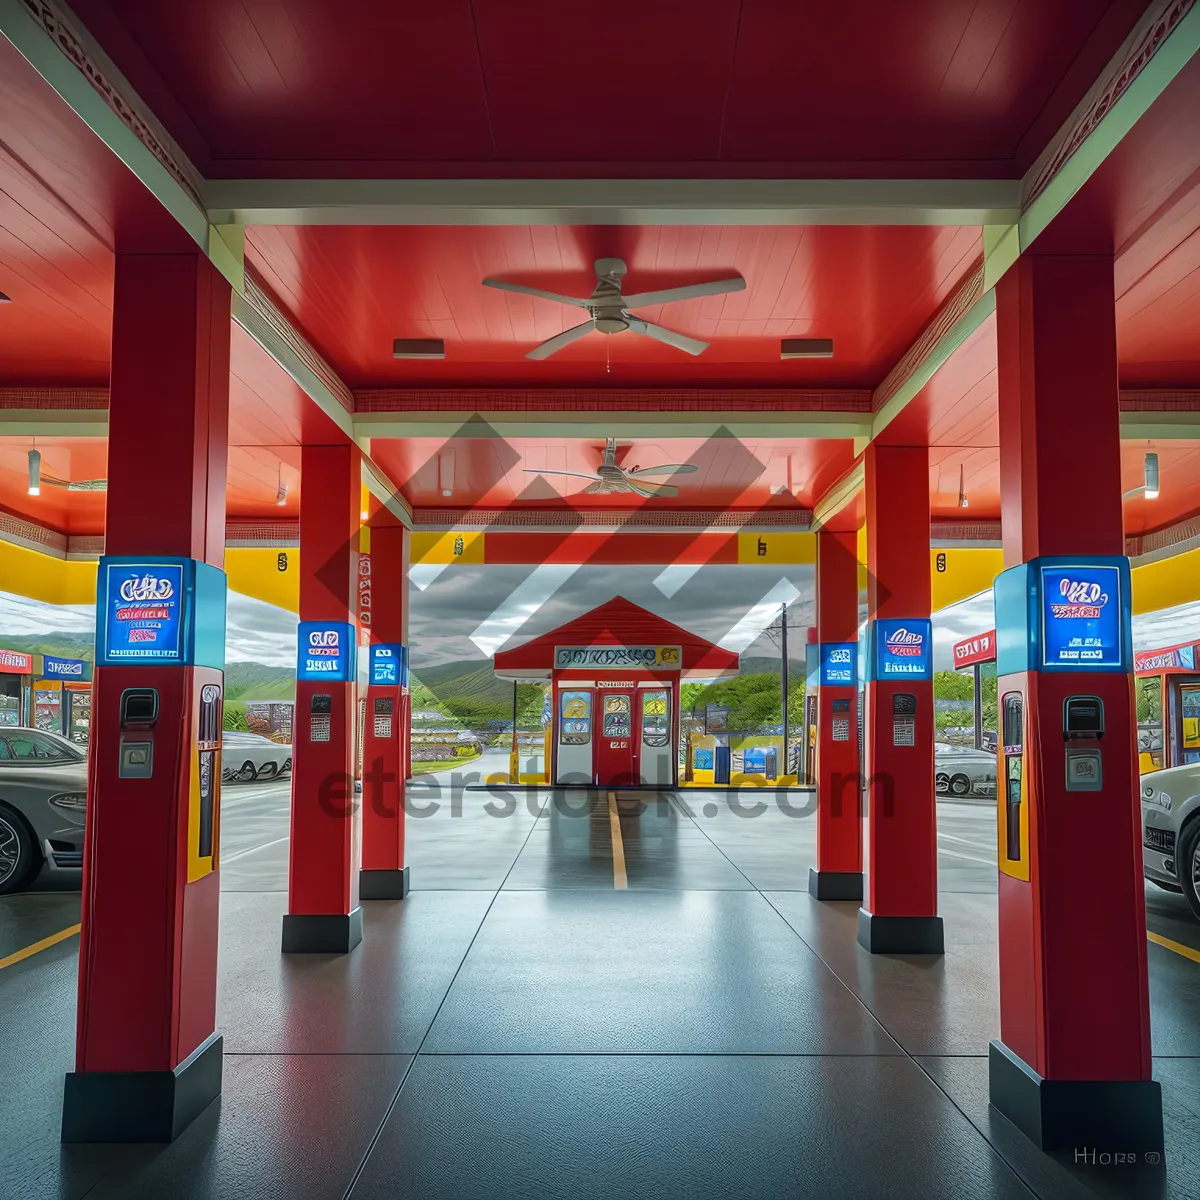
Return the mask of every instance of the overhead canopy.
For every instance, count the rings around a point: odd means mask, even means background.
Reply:
[[[739,655],[693,634],[622,597],[616,598],[551,631],[512,649],[494,655],[493,664],[497,677],[519,681],[548,680],[554,668],[556,647],[679,647],[681,652],[680,673],[682,679],[712,679],[737,675],[740,664]]]

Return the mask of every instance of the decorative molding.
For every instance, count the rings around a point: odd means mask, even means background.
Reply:
[[[1027,208],[1046,188],[1138,77],[1193,5],[1196,0],[1154,0],[1118,52],[1026,174],[1022,186],[1022,209]]]
[[[0,511],[0,540],[45,553],[58,558],[65,558],[68,550],[68,539],[67,535],[8,512]]]
[[[0,387],[0,410],[85,411],[107,411],[109,404],[109,389],[105,387],[30,387]]]
[[[984,264],[981,259],[936,313],[934,317],[884,380],[874,391],[872,399],[873,411],[878,412],[932,362],[947,337],[984,295]],[[932,375],[962,339],[949,347],[928,373]]]
[[[1146,389],[1121,389],[1119,396],[1120,408],[1122,412],[1200,412],[1200,390]]]
[[[98,45],[66,10],[52,0],[22,0],[24,7],[61,52],[85,78],[113,113],[187,194],[199,211],[204,212],[205,206],[202,198],[203,178]]]
[[[651,411],[660,412],[786,411],[871,413],[872,393],[864,389],[829,390],[784,388],[776,389],[603,389],[599,388],[551,389],[493,388],[484,389],[419,389],[385,388],[354,391],[355,413],[413,412],[593,412]]]
[[[811,522],[812,512],[802,508],[764,509],[752,511],[723,510],[561,509],[466,509],[432,508],[413,510],[413,529],[417,531],[446,531],[466,529],[500,530],[505,529],[543,529],[561,532],[564,528],[594,531],[647,532],[687,529],[730,530],[750,532],[765,528],[807,531]]]
[[[246,267],[244,292],[233,295],[233,318],[281,364],[311,398],[323,407],[323,396],[313,394],[315,384],[347,413],[354,411],[354,396],[333,368],[282,313],[255,272]],[[299,366],[307,376],[308,382],[300,378],[293,368]]]
[[[299,520],[295,519],[279,521],[258,521],[232,520],[226,522],[226,546],[238,548],[254,547],[285,548],[293,548],[299,546]]]
[[[1132,559],[1137,559],[1141,563],[1150,562],[1169,557],[1200,547],[1200,517],[1192,517],[1155,531],[1126,537],[1126,554]]]
[[[1001,525],[1000,521],[986,522],[956,522],[934,521],[930,527],[931,544],[938,542],[960,543],[966,541],[977,543],[999,545],[1001,538]]]

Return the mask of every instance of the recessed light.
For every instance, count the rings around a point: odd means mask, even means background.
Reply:
[[[397,359],[445,359],[444,339],[412,339],[396,338],[393,344],[393,357]]]
[[[781,340],[780,347],[781,359],[829,358],[833,357],[833,340],[817,338],[786,338]]]

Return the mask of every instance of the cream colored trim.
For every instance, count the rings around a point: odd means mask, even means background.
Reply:
[[[284,225],[328,224],[341,225],[693,225],[716,224],[956,225],[1013,224],[1019,217],[1020,183],[1008,180],[685,180],[553,179],[285,180],[206,180],[203,191],[212,223]]]
[[[809,531],[815,532],[853,501],[865,488],[865,462],[861,460],[844,476],[815,504]]]
[[[383,437],[502,437],[608,437],[615,428],[634,431],[641,437],[712,437],[723,431],[737,437],[794,437],[839,438],[870,437],[873,414],[863,412],[789,411],[764,412],[734,411],[717,412],[615,411],[479,412],[399,411],[356,413],[352,420],[356,439]]]
[[[1125,411],[1120,412],[1120,431],[1122,440],[1131,441],[1144,439],[1152,441],[1181,440],[1200,440],[1200,411]]]
[[[410,506],[388,477],[365,453],[361,461],[361,471],[362,481],[371,495],[381,502],[387,510],[411,530],[413,526],[413,514]]]
[[[108,411],[103,409],[66,410],[58,409],[0,409],[0,435],[11,436],[47,436],[81,438],[105,438],[108,434]]]

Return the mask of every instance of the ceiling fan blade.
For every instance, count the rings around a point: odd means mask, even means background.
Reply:
[[[584,308],[588,307],[589,300],[564,295],[533,287],[492,279],[484,279],[483,285],[497,289],[555,301],[574,306]]]
[[[584,494],[605,494],[610,490],[607,481],[600,479],[594,479],[592,483],[584,490]]]
[[[544,475],[551,475],[568,476],[593,480],[597,479],[594,473],[581,473],[572,471],[528,468],[523,468],[523,472]]]
[[[594,328],[593,321],[589,320],[581,324],[552,337],[534,348],[525,355],[528,359],[541,360],[546,358],[585,335]]]
[[[680,349],[692,355],[698,355],[708,348],[709,343],[697,340],[632,316],[629,320],[629,331],[647,336]]]
[[[693,464],[664,464],[658,466],[648,467],[627,471],[626,474],[631,477],[639,477],[651,474],[682,474],[695,472],[698,468]]]
[[[747,282],[741,276],[732,279],[720,280],[624,296],[625,303],[628,308],[665,303],[692,298],[732,293],[744,290]]]
[[[636,494],[646,498],[664,497],[666,498],[678,496],[678,489],[671,485],[661,484],[663,485],[653,484],[649,487],[627,478],[625,482],[628,489]]]

